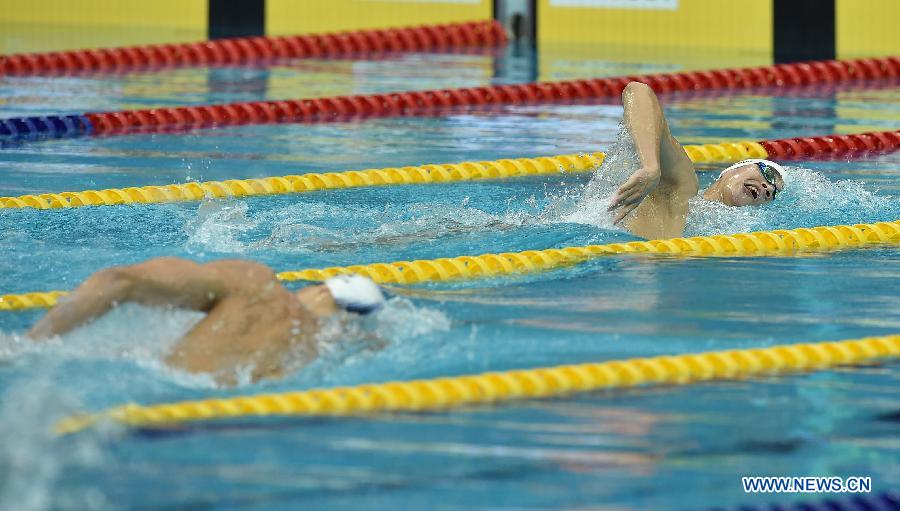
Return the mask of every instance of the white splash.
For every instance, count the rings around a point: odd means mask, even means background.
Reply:
[[[620,123],[616,141],[607,153],[603,163],[584,187],[566,190],[562,195],[553,198],[541,217],[543,221],[550,223],[567,222],[591,225],[604,229],[618,229],[612,222],[612,216],[606,210],[619,186],[636,170],[640,167],[640,161],[632,138],[624,124]]]
[[[319,375],[319,380],[340,379],[338,367],[346,368],[360,364],[381,351],[395,363],[415,363],[422,354],[411,347],[419,339],[437,333],[449,331],[452,323],[448,316],[439,310],[424,306],[416,306],[407,298],[395,296],[389,299],[384,308],[368,316],[361,317],[344,313],[336,316],[321,329],[316,338],[321,359],[310,369]]]
[[[412,218],[382,223],[369,233],[358,233],[366,243],[383,244],[393,244],[436,239],[443,237],[487,230],[507,230],[526,224],[532,216],[524,212],[510,211],[504,214],[492,214],[467,205],[468,200],[464,198],[460,206],[435,205],[424,203],[411,205],[407,212]]]
[[[198,215],[186,224],[188,250],[196,253],[209,252],[241,254],[262,250],[275,250],[292,253],[350,250],[376,245],[393,245],[432,240],[447,236],[487,230],[502,230],[515,228],[533,220],[533,214],[511,210],[504,214],[492,214],[467,205],[464,198],[459,206],[438,205],[423,202],[405,205],[402,211],[387,211],[378,207],[340,206],[314,202],[261,211],[251,217],[245,202],[205,203],[198,209]],[[241,241],[240,236],[260,226],[269,226],[270,234],[257,241]],[[349,225],[327,226],[329,222],[345,218],[354,220]],[[530,198],[525,203],[536,203],[536,199]]]
[[[246,202],[237,201],[203,200],[197,210],[197,214],[185,224],[185,229],[188,239],[186,246],[188,251],[201,253],[207,251],[226,253],[244,253],[247,249],[247,244],[239,240],[240,235],[256,227],[258,222],[248,216],[248,206]]]
[[[53,384],[53,367],[42,367],[34,378],[17,382],[3,393],[0,410],[0,435],[4,440],[0,445],[0,509],[14,509],[18,511],[43,511],[51,509],[74,510],[96,510],[107,509],[109,504],[97,487],[73,487],[63,482],[63,476],[68,472],[104,466],[106,460],[100,444],[101,437],[113,433],[108,430],[67,437],[57,437],[51,428],[55,422],[78,409],[77,404],[64,390]]]
[[[166,378],[182,386],[194,388],[212,388],[216,386],[209,375],[198,375],[175,370],[164,364],[163,359],[178,341],[206,315],[199,312],[175,309],[171,310],[126,303],[112,310],[94,321],[77,328],[60,337],[40,342],[34,342],[20,335],[0,334],[0,361],[35,354],[39,359],[66,360],[124,360],[153,372],[163,373]]]
[[[374,316],[375,324],[374,331],[379,337],[400,341],[416,338],[437,331],[449,331],[451,324],[450,320],[442,311],[424,306],[416,306],[408,299],[401,297],[392,297],[387,303],[385,307]]]
[[[340,349],[341,344],[370,340],[378,340],[379,344],[403,341],[425,335],[437,331],[448,331],[451,323],[448,317],[441,311],[424,306],[418,307],[406,298],[394,296],[390,298],[382,309],[368,316],[360,316],[348,313],[339,313],[325,323],[317,336],[319,347],[327,352],[333,352]]]

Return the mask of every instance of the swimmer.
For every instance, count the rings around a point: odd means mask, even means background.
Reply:
[[[252,381],[283,376],[286,351],[296,353],[308,362],[317,355],[315,336],[325,320],[342,310],[363,316],[384,306],[385,299],[379,287],[367,278],[356,275],[341,275],[293,293],[285,289],[268,266],[249,261],[225,260],[202,264],[178,258],[165,257],[130,266],[115,267],[96,272],[45,315],[27,334],[33,340],[38,341],[61,335],[102,315],[123,302],[131,302],[149,306],[179,308],[205,312],[206,316],[176,344],[165,360],[168,365],[193,373],[209,373],[221,384],[234,384],[237,369],[250,367]]]
[[[689,209],[689,200],[698,194],[699,182],[692,163],[684,149],[671,134],[667,122],[654,91],[644,83],[630,82],[623,91],[624,123],[634,141],[641,165],[617,190],[607,210],[614,214],[613,223],[622,225],[633,234],[649,239],[662,239],[682,236]],[[706,200],[720,202],[729,206],[761,205],[771,202],[784,189],[783,168],[778,164],[767,160],[751,159],[736,163],[722,171],[719,177],[701,196]]]

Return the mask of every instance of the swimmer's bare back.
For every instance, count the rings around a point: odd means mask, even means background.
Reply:
[[[250,261],[228,260],[202,264],[176,258],[159,258],[131,266],[109,268],[93,275],[48,313],[28,334],[33,340],[40,340],[65,333],[96,318],[121,303],[132,302],[150,306],[178,308],[206,312],[206,316],[181,339],[165,360],[169,365],[194,373],[210,373],[219,383],[234,384],[237,370],[249,367],[252,380],[281,377],[286,352],[292,352],[309,359],[316,356],[315,337],[321,318],[335,311],[334,303],[323,286],[313,286],[296,295],[279,284],[273,271],[264,265]]]

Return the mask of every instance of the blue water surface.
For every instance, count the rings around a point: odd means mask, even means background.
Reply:
[[[362,419],[272,418],[211,423],[161,432],[104,428],[64,438],[49,433],[54,420],[70,413],[119,405],[317,388],[682,353],[900,333],[900,252],[891,246],[791,257],[739,258],[612,257],[542,274],[391,289],[394,295],[387,309],[322,342],[322,358],[282,379],[219,389],[207,378],[176,373],[158,362],[169,345],[199,318],[197,314],[126,306],[57,342],[37,346],[20,337],[44,312],[0,313],[0,508],[5,509],[466,509],[684,509],[784,501],[787,496],[743,494],[740,477],[746,475],[871,476],[876,492],[900,487],[900,372],[896,363],[791,376],[686,386],[617,390],[436,413],[383,415]],[[584,174],[443,185],[369,188],[196,203],[79,208],[68,210],[0,210],[0,294],[71,288],[98,269],[165,255],[203,261],[245,257],[283,270],[628,241],[638,239],[610,225],[603,196]],[[28,143],[0,151],[0,196],[558,154],[611,149],[618,138],[621,107],[614,104],[525,106],[463,111],[440,117],[413,117],[311,125],[250,126],[179,134],[75,139]],[[535,56],[512,49],[504,55],[407,55],[372,61],[304,61],[264,68],[187,69],[116,77],[0,78],[0,117],[526,82],[538,75]],[[900,92],[895,83],[662,96],[673,134],[685,144],[897,129],[900,124]],[[701,235],[900,219],[900,156],[896,154],[789,163],[788,187],[775,203],[761,208],[695,210],[686,234]],[[678,70],[671,64],[627,63],[601,52],[557,79]],[[700,186],[711,184],[716,173],[704,172]]]

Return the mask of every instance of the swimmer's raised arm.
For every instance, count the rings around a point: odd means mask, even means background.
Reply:
[[[699,187],[697,177],[690,160],[681,146],[671,134],[665,117],[656,95],[650,87],[643,83],[630,82],[623,91],[624,122],[634,141],[641,163],[640,168],[619,188],[607,211],[615,211],[614,224],[626,220],[625,225],[632,233],[648,238],[681,236],[687,215],[688,199],[696,195]]]
[[[226,294],[228,287],[214,267],[176,258],[160,258],[131,266],[115,267],[100,271],[91,276],[69,296],[48,312],[31,330],[28,335],[32,340],[39,340],[63,334],[96,318],[121,303],[132,302],[153,306],[169,306],[207,312]]]

